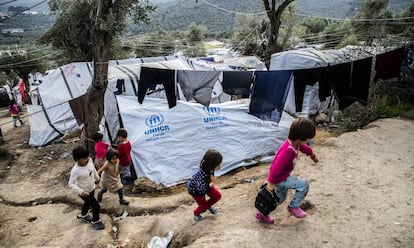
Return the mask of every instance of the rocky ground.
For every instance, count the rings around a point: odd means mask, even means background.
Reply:
[[[300,220],[293,217],[286,210],[287,202],[278,207],[272,215],[277,220],[272,226],[255,221],[254,199],[259,187],[266,178],[269,164],[261,164],[248,168],[241,168],[219,178],[218,186],[223,196],[217,205],[218,215],[204,214],[205,219],[197,223],[191,218],[195,204],[182,185],[166,189],[158,189],[142,179],[126,189],[126,199],[130,201],[130,206],[119,206],[116,194],[108,193],[103,197],[101,217],[107,228],[96,232],[89,224],[82,223],[76,219],[83,201],[68,189],[67,182],[72,165],[71,150],[80,143],[55,144],[39,148],[28,148],[29,122],[22,127],[12,128],[10,123],[2,126],[4,133],[4,143],[0,148],[0,247],[145,247],[153,236],[165,237],[172,230],[174,234],[169,247],[389,247],[414,247],[414,121],[410,119],[394,118],[375,121],[363,129],[333,137],[328,132],[319,132],[314,147],[320,161],[316,166],[309,158],[301,156],[293,173],[310,181],[310,188],[305,207],[309,216]],[[9,121],[11,117],[3,116],[0,120],[0,124]],[[127,218],[116,220],[125,210],[128,214]]]

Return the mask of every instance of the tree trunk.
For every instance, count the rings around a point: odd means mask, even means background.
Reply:
[[[99,125],[102,119],[104,112],[104,96],[108,82],[108,65],[110,50],[113,39],[113,35],[99,28],[101,20],[103,20],[107,17],[112,5],[112,1],[108,0],[98,0],[98,4],[96,12],[94,28],[93,33],[91,34],[94,47],[93,46],[94,74],[92,83],[88,89],[87,94],[88,97],[87,102],[87,108],[88,114],[85,125],[83,137],[84,137],[83,143],[93,157],[95,155],[93,135],[99,130]]]
[[[278,44],[277,39],[279,34],[279,30],[281,25],[281,17],[283,12],[289,4],[295,0],[287,0],[281,1],[280,5],[277,5],[278,0],[271,0],[271,6],[269,0],[263,0],[264,6],[268,17],[270,22],[270,26],[267,30],[268,39],[268,43],[266,48],[264,52],[264,61],[268,69],[270,65],[271,54],[282,51],[282,46]]]

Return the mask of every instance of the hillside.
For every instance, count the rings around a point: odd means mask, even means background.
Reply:
[[[14,0],[16,1],[2,1],[0,2],[5,2],[0,5],[0,11],[5,12],[8,10],[9,6],[21,6],[31,8],[32,11],[35,11],[39,13],[48,13],[50,12],[49,7],[47,1],[33,0],[18,1]]]
[[[156,11],[151,14],[151,23],[148,25],[131,25],[126,34],[136,34],[150,32],[158,30],[185,31],[192,22],[206,26],[208,33],[214,33],[223,36],[231,33],[235,25],[235,19],[236,13],[259,13],[263,12],[263,4],[262,0],[181,0],[150,0],[150,3],[157,6]],[[47,14],[41,14],[34,16],[17,15],[9,19],[0,19],[0,29],[15,28],[21,28],[25,30],[25,34],[18,35],[20,38],[19,43],[28,43],[43,33],[53,24],[54,18],[48,15],[49,9],[46,1],[41,3],[37,0],[28,0],[26,1],[11,1],[0,5],[0,12],[7,12],[8,6],[16,6],[33,7],[31,10]],[[344,18],[353,16],[357,10],[361,7],[362,0],[299,0],[295,1],[299,20],[311,16],[311,17]],[[412,0],[389,0],[389,7],[396,13],[406,10],[414,1]],[[0,38],[0,44],[12,44],[17,42],[17,37],[7,37],[3,35]],[[267,18],[263,13],[257,15]]]
[[[154,31],[158,29],[173,30],[178,30],[180,31],[187,30],[189,24],[193,22],[206,26],[209,32],[224,33],[231,31],[234,27],[234,20],[237,13],[258,13],[263,12],[263,2],[260,0],[253,1],[249,0],[190,0],[160,0],[151,2],[158,6],[156,11],[151,15],[152,21],[150,25],[142,25],[131,28],[135,32],[145,32]],[[309,16],[333,18],[344,18],[353,16],[357,10],[361,7],[362,1],[358,0],[297,0],[296,2],[298,17],[299,20],[304,18],[304,16]],[[408,8],[414,2],[411,0],[390,0],[389,5],[392,10],[397,13]],[[259,16],[266,18],[265,14],[260,14]]]

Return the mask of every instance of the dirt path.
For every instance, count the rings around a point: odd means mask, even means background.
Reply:
[[[94,231],[89,224],[80,223],[75,217],[79,212],[82,201],[67,188],[68,174],[73,163],[70,156],[71,149],[78,144],[58,144],[41,148],[29,148],[24,144],[28,139],[28,127],[12,129],[5,135],[6,147],[12,156],[2,160],[0,164],[2,172],[0,192],[0,247],[44,246],[63,247],[144,247],[153,236],[165,236],[170,231],[174,231],[174,237],[169,247],[358,247],[414,247],[414,120],[394,118],[379,120],[356,132],[321,139],[316,142],[314,148],[321,162],[314,166],[311,160],[301,155],[294,173],[310,181],[310,191],[307,197],[308,205],[308,218],[297,220],[286,211],[287,201],[271,214],[277,219],[274,225],[259,224],[254,218],[255,210],[253,204],[257,189],[266,178],[268,163],[230,173],[219,178],[219,187],[223,196],[217,207],[219,212],[217,216],[204,214],[205,219],[199,222],[192,221],[192,212],[195,206],[192,199],[181,186],[159,192],[156,196],[149,194],[128,193],[126,198],[130,203],[129,207],[119,206],[116,194],[107,193],[102,203],[102,218],[106,225],[105,231]],[[123,220],[115,221],[111,219],[121,214],[125,209],[130,215]]]

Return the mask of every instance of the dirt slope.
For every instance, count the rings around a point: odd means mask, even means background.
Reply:
[[[336,137],[326,137],[316,141],[314,148],[320,160],[319,164],[313,165],[311,159],[301,156],[293,173],[310,181],[310,191],[307,197],[308,217],[302,220],[296,219],[286,211],[287,202],[277,208],[273,215],[276,219],[276,224],[268,225],[257,222],[254,217],[255,211],[253,204],[257,189],[266,178],[268,163],[236,171],[220,177],[218,185],[223,195],[217,206],[218,216],[204,215],[205,219],[199,222],[193,221],[192,214],[195,204],[182,185],[154,193],[132,193],[128,188],[126,199],[130,201],[130,206],[119,206],[116,194],[106,193],[102,205],[102,218],[106,225],[106,230],[94,231],[90,225],[79,222],[76,218],[83,201],[68,189],[67,180],[72,163],[70,151],[79,144],[60,144],[39,148],[27,148],[29,130],[28,125],[8,130],[4,138],[6,143],[1,147],[9,150],[10,157],[2,157],[0,164],[0,247],[144,247],[153,236],[165,236],[170,231],[174,231],[174,237],[169,247],[382,247],[414,247],[414,120],[394,118],[379,120],[356,132],[346,133]],[[113,217],[120,215],[125,209],[130,215],[119,221],[112,221]]]

